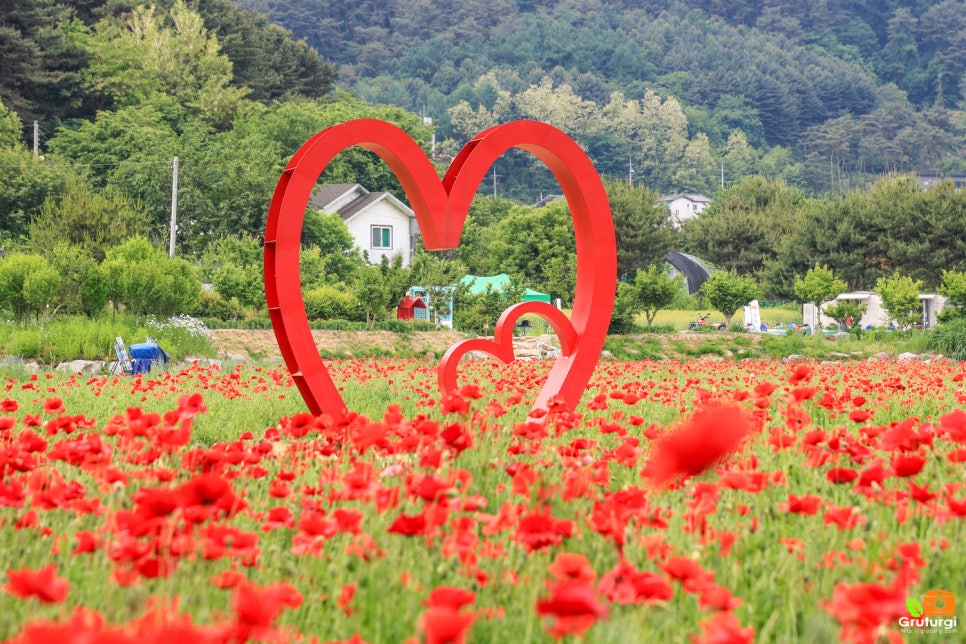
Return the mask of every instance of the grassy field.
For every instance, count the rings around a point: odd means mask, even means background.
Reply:
[[[333,379],[358,417],[309,416],[289,376],[282,369],[242,365],[226,371],[200,367],[127,379],[7,372],[0,421],[0,526],[7,580],[0,598],[0,641],[49,641],[303,641],[312,636],[324,642],[546,642],[579,634],[594,642],[870,642],[899,633],[908,597],[922,599],[930,589],[960,589],[966,568],[959,544],[966,538],[964,368],[953,362],[711,360],[602,362],[575,414],[529,416],[529,402],[549,367],[544,361],[466,361],[460,377],[472,385],[440,404],[433,360],[383,359],[329,361]],[[909,641],[933,641],[913,627]],[[935,641],[954,641],[947,628]]]
[[[697,321],[701,315],[710,314],[709,322],[713,324],[720,324],[726,321],[720,313],[708,310],[704,311],[680,310],[662,310],[657,313],[653,324],[658,327],[670,327],[676,330],[683,330],[688,328],[690,323]],[[772,328],[780,324],[787,327],[791,323],[802,325],[802,319],[801,310],[791,310],[783,308],[765,308],[761,310],[761,320]],[[742,324],[744,319],[740,309],[732,319],[732,324]],[[637,321],[639,326],[646,327],[646,319],[641,315]]]

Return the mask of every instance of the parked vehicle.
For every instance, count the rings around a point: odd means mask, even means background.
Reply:
[[[715,330],[725,330],[725,323],[714,323],[710,322],[710,313],[706,313],[699,316],[698,320],[689,323],[689,329],[700,329],[709,327]]]

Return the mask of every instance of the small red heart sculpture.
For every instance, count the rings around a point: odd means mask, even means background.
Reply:
[[[549,400],[557,396],[570,411],[576,406],[590,378],[602,350],[613,307],[616,288],[616,245],[613,223],[607,195],[592,163],[575,142],[553,126],[533,121],[517,121],[487,129],[466,143],[441,181],[421,147],[399,127],[376,119],[360,119],[325,129],[311,138],[296,152],[282,174],[271,202],[265,236],[264,275],[267,301],[270,317],[284,360],[311,412],[342,417],[348,412],[344,400],[332,380],[315,345],[304,306],[300,282],[299,260],[302,225],[309,198],[323,170],[340,151],[356,145],[378,154],[398,177],[416,216],[426,249],[437,250],[457,247],[470,204],[492,163],[513,146],[531,152],[551,170],[561,187],[573,217],[577,255],[576,287],[571,319],[546,303],[522,303],[507,308],[496,325],[496,342],[480,339],[461,342],[447,352],[440,364],[440,384],[443,394],[455,391],[457,363],[469,351],[482,350],[507,362],[512,361],[512,331],[515,320],[525,313],[535,313],[547,320],[558,334],[562,350],[533,406],[545,409]]]

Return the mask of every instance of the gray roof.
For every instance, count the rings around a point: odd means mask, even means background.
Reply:
[[[384,198],[389,193],[383,192],[372,192],[351,202],[337,212],[345,222],[356,214],[360,212],[370,205]]]
[[[325,184],[314,189],[309,200],[309,206],[319,210],[326,210],[327,206],[335,201],[347,193],[353,191],[358,187],[361,188],[360,184]]]
[[[671,195],[661,196],[658,201],[669,202],[681,198],[685,198],[693,202],[705,202],[705,203],[713,201],[712,199],[702,194],[688,193],[676,193]]]
[[[388,199],[399,208],[406,212],[409,216],[414,216],[410,209],[388,192],[370,192],[359,184],[326,184],[315,188],[309,200],[309,206],[317,210],[331,212],[329,206],[335,203],[348,193],[361,192],[362,194],[344,205],[336,211],[345,222],[352,217],[366,209],[371,205],[384,199]]]

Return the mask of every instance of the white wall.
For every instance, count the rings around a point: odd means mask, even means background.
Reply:
[[[891,321],[883,307],[879,294],[862,292],[841,294],[835,300],[822,304],[822,310],[840,300],[847,299],[867,304],[863,317],[856,323],[862,327],[870,325],[874,327],[888,327]],[[928,300],[929,315],[928,326],[932,329],[937,323],[937,316],[942,310],[946,300],[943,296],[932,294],[922,294],[919,301]],[[814,313],[814,305],[806,302],[803,306],[803,323],[811,324]],[[819,324],[823,327],[837,324],[833,319],[821,313],[819,317]]]
[[[355,215],[345,222],[350,233],[356,241],[357,248],[368,253],[370,262],[374,264],[379,264],[383,255],[387,255],[391,259],[393,255],[401,254],[403,258],[403,265],[408,266],[412,255],[411,238],[411,217],[400,211],[385,199],[374,204],[365,210]],[[392,227],[392,247],[388,249],[372,249],[371,244],[371,229],[373,225]]]
[[[679,224],[694,218],[710,204],[703,202],[696,202],[687,198],[681,197],[668,203],[668,207],[675,222]]]

